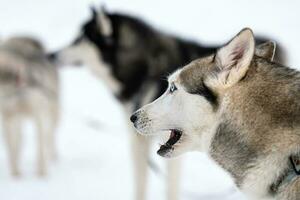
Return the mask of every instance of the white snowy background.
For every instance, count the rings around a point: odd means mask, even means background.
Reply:
[[[69,68],[60,70],[61,86],[61,101],[62,115],[57,134],[59,154],[59,160],[51,165],[48,176],[41,179],[35,175],[35,135],[33,125],[29,122],[24,123],[22,160],[21,164],[23,175],[20,179],[10,178],[7,159],[2,137],[0,137],[0,200],[132,200],[134,188],[127,125],[121,106],[112,96],[100,80],[98,80],[85,68]],[[243,27],[251,27],[257,35],[267,36],[277,41],[285,48],[288,58],[288,65],[294,67],[300,66],[300,22],[299,1],[293,0],[264,0],[241,1],[233,0],[222,1],[214,0],[188,0],[184,1],[160,0],[145,1],[139,0],[111,0],[95,2],[80,0],[0,0],[0,40],[13,35],[30,35],[40,38],[49,50],[56,50],[68,44],[78,34],[80,25],[89,17],[89,6],[92,2],[97,5],[104,3],[109,11],[120,11],[140,17],[162,31],[207,44],[220,44],[226,42]],[[183,157],[181,200],[239,200],[244,199],[241,194],[237,192],[228,176],[200,153],[189,153]],[[166,173],[163,160],[156,155],[157,144],[154,144],[151,153],[151,157],[159,166],[162,173],[157,174],[150,170],[150,183],[148,193],[149,200],[165,200],[165,193],[164,174]]]

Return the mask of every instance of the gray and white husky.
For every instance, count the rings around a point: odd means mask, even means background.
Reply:
[[[23,119],[28,117],[33,119],[37,128],[37,171],[38,175],[45,175],[47,170],[47,161],[50,156],[54,159],[55,153],[54,134],[59,113],[58,92],[58,76],[56,67],[51,63],[46,56],[46,52],[40,42],[34,39],[26,37],[13,37],[0,43],[0,110],[2,117],[3,131],[9,157],[12,175],[16,176],[20,176],[20,155],[22,123]]]
[[[255,41],[251,29],[244,29],[227,44],[219,49],[215,53],[203,58],[198,59],[178,70],[169,77],[169,86],[163,95],[153,102],[139,109],[131,118],[137,130],[144,135],[170,133],[170,138],[158,151],[159,155],[166,157],[174,157],[189,151],[199,151],[207,153],[209,157],[231,175],[236,185],[249,199],[262,200],[300,200],[300,72],[271,61],[273,56],[272,44],[269,50],[259,50],[255,54]]]
[[[162,94],[167,87],[164,78],[179,67],[186,64],[192,60],[205,55],[211,54],[216,50],[216,46],[205,46],[162,33],[156,30],[140,20],[130,16],[118,13],[109,13],[104,10],[97,10],[92,7],[92,17],[89,21],[85,23],[78,38],[69,46],[51,55],[52,58],[62,64],[74,64],[72,65],[84,64],[90,68],[94,74],[104,81],[114,94],[124,106],[128,115],[141,106],[150,102]],[[147,165],[149,146],[149,138],[142,137],[137,134],[132,134],[132,150],[136,176],[135,175],[136,191],[135,200],[141,200],[145,199],[145,195],[147,179]],[[171,160],[168,165],[168,200],[177,200],[179,191],[177,178],[179,175],[178,167],[175,160]],[[260,43],[265,40],[259,39]],[[278,53],[276,58],[279,58]]]

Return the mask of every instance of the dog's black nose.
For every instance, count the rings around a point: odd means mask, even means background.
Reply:
[[[51,53],[47,55],[47,58],[52,61],[55,61],[57,58],[57,53],[55,52],[53,53]]]
[[[130,117],[130,121],[133,123],[135,123],[137,119],[138,118],[136,114],[134,114]]]

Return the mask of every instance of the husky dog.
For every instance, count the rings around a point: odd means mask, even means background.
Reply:
[[[195,150],[207,153],[214,161],[231,175],[236,185],[249,199],[262,200],[300,200],[300,105],[299,101],[300,95],[300,72],[272,62],[273,51],[265,51],[261,49],[257,51],[258,55],[255,55],[255,42],[252,31],[248,29],[244,29],[227,44],[209,56],[196,60],[178,70],[169,77],[169,87],[163,95],[153,102],[141,108],[131,118],[136,128],[140,133],[148,135],[166,132],[171,134],[169,140],[158,149],[158,154],[164,157],[172,157],[180,155],[186,152]]]
[[[26,37],[14,37],[4,41],[0,45],[0,109],[2,116],[3,131],[9,157],[12,175],[19,176],[20,172],[19,164],[20,160],[21,132],[21,124],[24,117],[29,117],[34,120],[37,128],[37,173],[44,176],[46,172],[46,163],[50,153],[53,159],[55,156],[54,138],[54,133],[56,126],[59,112],[58,95],[58,75],[56,67],[49,62],[43,47],[40,42],[34,39]]]
[[[150,102],[162,94],[167,87],[164,77],[178,68],[178,66],[182,66],[194,59],[212,53],[216,50],[216,46],[204,46],[196,43],[181,39],[159,32],[143,22],[133,17],[127,15],[116,13],[109,13],[102,9],[98,11],[92,7],[92,17],[82,28],[82,32],[78,38],[69,46],[51,55],[52,58],[61,64],[68,64],[75,65],[84,64],[91,69],[93,73],[103,80],[124,106],[129,117],[134,110]],[[135,199],[140,200],[145,199],[145,195],[147,179],[147,164],[149,145],[149,139],[144,138],[136,134],[132,134],[132,150],[136,176],[135,177],[136,189]],[[175,159],[168,162],[168,200],[174,200],[178,199],[178,182],[176,178],[179,174]],[[259,42],[264,41],[260,38]]]

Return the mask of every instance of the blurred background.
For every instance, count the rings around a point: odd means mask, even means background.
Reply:
[[[114,200],[118,199],[129,200],[133,199],[134,189],[130,148],[127,123],[121,106],[104,84],[85,68],[60,68],[61,96],[61,118],[57,132],[59,158],[57,162],[50,167],[48,177],[40,178],[35,175],[35,155],[36,151],[34,127],[30,121],[24,123],[21,166],[22,172],[22,177],[15,179],[10,176],[4,141],[0,137],[0,199],[7,200],[64,200],[68,199],[77,200]],[[24,1],[12,0],[8,1],[0,0],[0,40],[4,39],[14,35],[24,35],[37,37],[42,41],[49,51],[55,51],[71,43],[78,34],[80,27],[90,16],[89,6],[93,4],[97,6],[104,4],[109,12],[120,12],[141,18],[149,24],[161,31],[209,45],[219,45],[226,42],[244,27],[251,27],[255,34],[267,37],[277,41],[285,51],[288,65],[295,68],[300,67],[300,24],[299,1],[295,0],[285,1],[261,0],[243,1],[228,0],[224,1],[210,0],[166,1],[118,0],[97,1],[79,0],[28,0]],[[242,195],[236,190],[227,174],[218,168],[201,153],[189,153],[184,156],[180,198],[186,200],[203,199],[218,200],[231,200],[244,199]],[[165,199],[165,182],[164,177],[166,173],[163,160],[156,155],[158,144],[154,143],[151,153],[151,158],[159,168],[160,174],[150,170],[148,199],[160,200]]]

